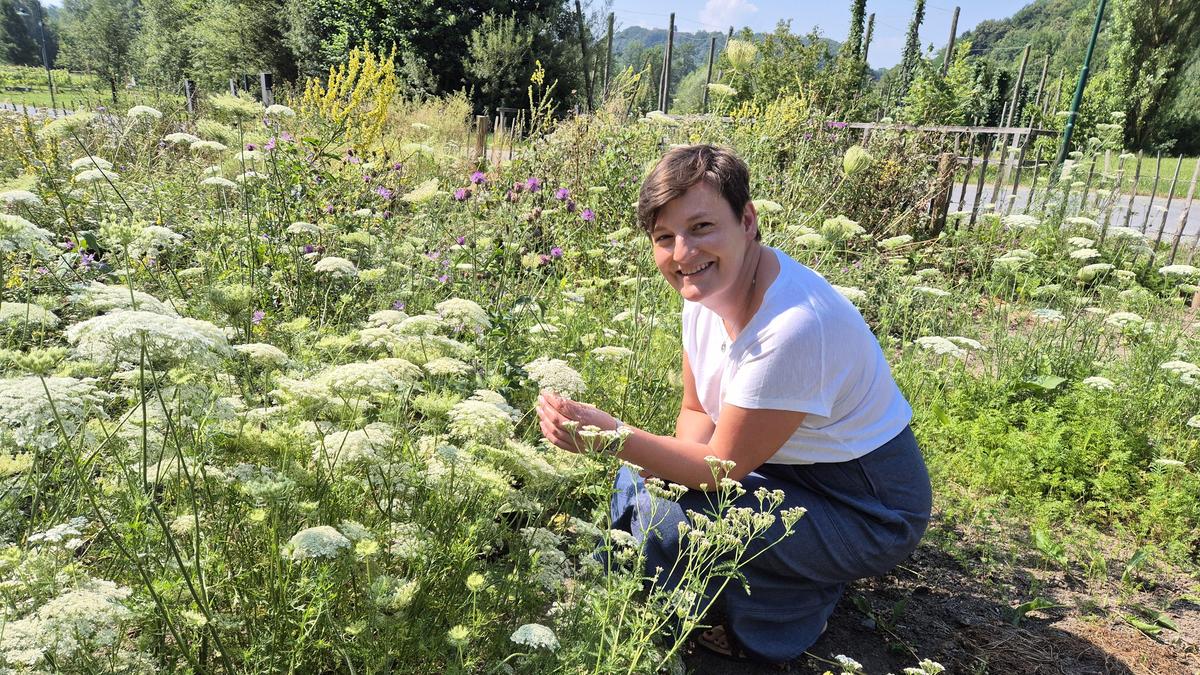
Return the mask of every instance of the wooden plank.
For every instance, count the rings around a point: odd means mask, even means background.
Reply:
[[[1150,201],[1146,208],[1140,230],[1144,234],[1146,233],[1149,217],[1153,207],[1161,174],[1161,166],[1162,154],[1160,149],[1156,154],[1155,176],[1153,181]]]
[[[1135,171],[1129,192],[1123,226],[1128,227],[1132,216],[1134,202],[1137,191],[1137,185],[1140,178],[1140,170],[1143,156],[1143,152],[1139,150],[1136,160]]]
[[[983,160],[980,165],[980,169],[979,176],[970,216],[969,225],[974,225],[977,217],[983,190],[986,171],[990,156],[993,144],[985,144],[985,150]]]
[[[1164,232],[1167,214],[1173,200],[1182,164],[1183,155],[1181,154],[1178,159],[1176,167],[1168,193],[1168,197],[1166,205],[1164,209],[1156,235],[1154,243],[1154,249],[1161,243],[1161,239]]]
[[[1196,161],[1189,187],[1184,208],[1179,219],[1177,232],[1175,233],[1168,265],[1173,264],[1175,259],[1182,236],[1194,197],[1197,183],[1197,178],[1200,177],[1200,161]],[[1196,241],[1200,241],[1200,231],[1198,231]],[[1196,242],[1194,240],[1193,245],[1193,253]]]

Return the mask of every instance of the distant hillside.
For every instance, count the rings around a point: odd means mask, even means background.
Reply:
[[[626,64],[631,53],[641,54],[656,47],[663,48],[667,40],[667,28],[647,28],[640,26],[631,26],[614,32],[613,43],[614,63]],[[699,65],[707,62],[710,38],[716,37],[716,53],[719,54],[724,48],[727,38],[727,32],[711,31],[688,32],[676,30],[673,50],[677,53],[688,54],[687,65]],[[831,54],[836,54],[842,44],[832,39],[821,38],[829,47]],[[755,39],[763,39],[765,35],[757,32]]]
[[[1050,54],[1050,77],[1056,76],[1061,70],[1077,72],[1082,62],[1095,17],[1095,6],[1093,0],[1036,0],[1008,18],[982,21],[973,29],[962,34],[959,39],[972,42],[972,53],[1003,66],[1016,67],[1026,44],[1032,45],[1030,63],[1038,69],[1045,55]],[[1104,67],[1109,46],[1111,31],[1106,31],[1108,19],[1112,13],[1111,4],[1103,24],[1091,67],[1094,72]]]

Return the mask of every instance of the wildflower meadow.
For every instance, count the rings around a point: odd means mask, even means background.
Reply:
[[[642,175],[671,144],[709,142],[732,147],[748,161],[764,240],[826,276],[867,318],[916,414],[913,426],[933,475],[936,519],[918,554],[982,577],[1016,563],[1029,574],[1022,586],[991,586],[996,625],[1021,626],[1068,611],[1103,644],[1197,668],[1195,559],[1200,541],[1200,347],[1192,302],[1200,276],[1186,238],[1180,251],[1108,218],[1113,199],[1092,201],[1078,176],[1105,148],[1102,138],[1040,179],[1037,198],[986,205],[976,220],[952,209],[943,228],[927,215],[939,179],[927,147],[886,126],[869,139],[795,98],[721,117],[627,116],[621,86],[591,115],[533,117],[538,131],[508,160],[472,159],[462,146],[468,109],[461,97],[399,101],[388,60],[355,65],[267,108],[248,98],[209,96],[196,117],[174,107],[82,112],[52,120],[0,112],[0,599],[0,673],[666,673],[700,672],[685,637],[710,622],[703,589],[740,582],[738,566],[804,515],[763,490],[761,512],[723,508],[744,491],[713,461],[712,512],[691,514],[682,584],[670,593],[648,589],[635,542],[609,522],[608,499],[619,461],[604,452],[570,454],[541,441],[533,405],[542,388],[589,402],[649,431],[670,433],[681,398],[679,298],[659,276],[634,211]],[[816,643],[810,672],[1004,672],[1002,649],[984,640],[928,640],[908,628],[922,596],[963,603],[967,592],[926,577],[911,591],[864,589],[842,603],[836,648]],[[1060,580],[1081,598],[1068,608],[1052,596]],[[651,481],[655,495],[677,499],[683,487]],[[584,427],[597,448],[622,440]]]

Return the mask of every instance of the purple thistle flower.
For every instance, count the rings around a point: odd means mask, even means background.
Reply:
[[[373,179],[373,177],[369,174],[363,174],[363,179],[365,183],[370,183]]]
[[[384,219],[390,219],[393,215],[391,211],[390,210],[386,210],[382,212],[381,217]]]
[[[323,212],[326,214],[332,214],[334,211],[334,206],[328,203],[323,206]]]
[[[405,309],[406,304],[403,300],[397,300],[392,303],[392,309],[397,311],[401,311]]]
[[[580,215],[582,219],[587,222],[591,222],[595,220],[595,214],[593,210],[589,208],[584,208]]]
[[[403,164],[400,162],[396,162],[392,164],[391,169],[394,171],[398,172],[403,170]]]
[[[531,176],[525,180],[525,187],[530,193],[539,191],[542,185],[542,181],[540,179]]]
[[[438,281],[443,284],[447,282],[449,278],[448,275],[443,274],[439,278],[438,276]]]
[[[310,244],[305,244],[302,249],[304,254],[308,254],[312,253],[316,250],[314,245]]]
[[[282,131],[279,138],[285,142],[294,142],[294,137],[290,133],[286,131]]]
[[[568,213],[573,213],[576,211],[577,207],[576,203],[572,200],[568,199],[565,207]]]
[[[466,240],[465,236],[457,236],[456,239],[456,243],[461,246],[466,244]]]
[[[266,151],[273,151],[276,147],[276,137],[270,137],[263,147]]]
[[[539,265],[545,265],[551,262],[551,257],[544,254],[539,254]]]
[[[247,143],[245,147],[246,151],[252,151],[256,150],[256,145],[252,143]]]
[[[79,264],[84,269],[90,269],[91,265],[95,262],[95,255],[89,252],[85,251],[81,253]]]
[[[557,246],[553,246],[550,251],[550,256],[555,259],[561,258],[564,253],[562,248]]]
[[[380,185],[373,191],[381,197],[386,200],[391,200],[394,195],[394,191],[385,186]]]
[[[471,193],[470,189],[463,187],[456,189],[454,196],[455,201],[464,201],[470,197]]]
[[[840,129],[848,127],[848,122],[832,121],[827,121],[826,126],[830,128]]]
[[[506,192],[505,199],[510,202],[515,202],[517,199],[517,194],[511,189]]]
[[[261,324],[261,323],[265,317],[265,311],[260,309],[254,311],[252,317],[252,323],[256,325]]]
[[[470,178],[471,184],[479,185],[485,183],[487,179],[485,173],[481,171],[476,171],[471,174]]]
[[[559,187],[554,193],[555,199],[562,201],[567,199],[570,195],[570,189],[563,187]]]
[[[61,242],[57,245],[65,251],[70,251],[74,249],[76,245],[74,241],[70,240],[65,241]]]

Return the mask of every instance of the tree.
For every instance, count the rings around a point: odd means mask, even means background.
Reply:
[[[1153,139],[1162,113],[1179,93],[1185,81],[1181,76],[1186,64],[1200,45],[1200,5],[1193,0],[1159,0],[1155,2],[1142,2],[1135,0],[1118,0],[1114,9],[1113,26],[1115,41],[1110,58],[1118,99],[1125,102],[1125,137],[1136,146],[1143,146]]]
[[[123,84],[134,70],[133,47],[138,25],[138,13],[133,0],[65,0],[63,7],[65,13],[64,22],[63,57],[69,66],[94,73],[108,83],[113,103],[117,102],[118,85]]]
[[[500,17],[490,13],[485,16],[482,24],[470,33],[468,44],[466,71],[473,79],[477,94],[476,101],[490,108],[506,103],[513,104],[515,100],[505,100],[506,95],[513,96],[520,92],[533,68],[533,31],[530,26],[519,23],[515,15]]]
[[[851,16],[848,35],[839,56],[850,64],[856,64],[862,59],[862,44],[864,33],[866,0],[853,0],[851,6]]]
[[[198,4],[188,0],[141,0],[141,27],[135,47],[143,76],[149,81],[160,87],[176,86],[188,74],[195,55],[196,43],[192,26],[198,19]]]
[[[41,55],[35,32],[36,28],[31,29],[31,25],[36,26],[37,19],[32,15],[31,8],[26,8],[17,0],[0,0],[0,60],[6,63],[31,66],[41,64]],[[25,12],[27,16],[18,15],[18,10]],[[37,10],[32,11],[40,11],[40,4]]]
[[[921,56],[919,30],[924,18],[925,0],[916,0],[913,15],[909,25],[902,57],[898,82],[899,89],[896,95],[896,100],[901,100],[907,93],[909,87],[916,75],[920,66]]]

